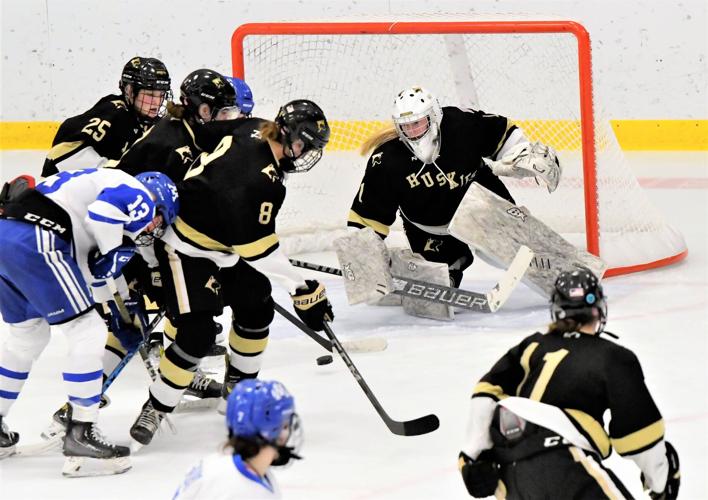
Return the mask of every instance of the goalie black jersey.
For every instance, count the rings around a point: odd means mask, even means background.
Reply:
[[[48,153],[42,171],[42,176],[46,177],[55,174],[59,171],[57,165],[88,148],[92,148],[98,156],[111,160],[118,160],[128,147],[140,137],[144,131],[135,114],[120,95],[109,95],[99,100],[93,107],[84,113],[67,119],[61,124],[53,141],[52,147]],[[75,168],[68,161],[65,169]]]
[[[166,117],[161,120],[131,146],[123,155],[118,162],[109,166],[125,171],[133,176],[146,171],[158,171],[166,174],[175,182],[182,180],[191,166],[201,153],[213,150],[223,137],[234,131],[245,120],[214,121],[207,123],[192,126],[187,120],[170,117]]]
[[[201,155],[178,186],[180,198],[180,214],[173,228],[181,240],[200,249],[225,253],[235,253],[247,260],[256,260],[266,256],[276,249],[279,244],[275,229],[276,217],[285,197],[285,189],[282,172],[279,166],[288,159],[276,160],[268,143],[260,138],[259,128],[264,120],[253,118],[240,120],[239,127],[231,134],[225,136],[211,153]]]
[[[387,141],[374,150],[368,160],[364,177],[351,207],[348,225],[356,227],[370,226],[382,236],[386,236],[390,225],[395,221],[398,208],[406,218],[415,223],[432,226],[443,226],[449,223],[471,182],[476,182],[513,203],[510,193],[501,181],[482,161],[482,157],[494,157],[515,128],[506,117],[452,107],[444,107],[440,128],[441,142],[440,153],[434,164],[425,165],[397,138]]]
[[[509,396],[521,396],[560,408],[573,424],[603,458],[608,457],[613,446],[620,455],[631,455],[650,448],[663,438],[664,428],[662,417],[646,386],[639,361],[633,352],[613,342],[593,335],[572,332],[568,333],[535,333],[507,352],[480,381],[475,388],[473,397],[491,397],[496,400]],[[609,436],[604,427],[603,415],[608,408],[611,413]]]

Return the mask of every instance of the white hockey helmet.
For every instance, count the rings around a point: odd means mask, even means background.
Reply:
[[[395,99],[392,117],[400,140],[404,142],[417,158],[424,163],[431,163],[438,157],[440,150],[440,125],[442,118],[442,109],[436,97],[425,88],[414,86],[400,92]]]

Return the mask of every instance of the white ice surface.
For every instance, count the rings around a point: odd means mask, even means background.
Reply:
[[[335,330],[342,339],[379,335],[389,340],[386,352],[353,355],[353,359],[388,413],[395,419],[411,419],[431,412],[440,416],[441,428],[432,434],[416,437],[398,437],[388,431],[340,359],[322,368],[314,362],[324,351],[278,316],[274,322],[262,376],[283,381],[293,394],[305,427],[304,460],[277,473],[286,499],[468,499],[455,464],[466,424],[468,398],[475,383],[506,350],[549,320],[545,303],[522,284],[503,309],[494,315],[459,314],[454,323],[442,323],[405,316],[401,309],[347,305],[341,284],[335,276],[317,275],[325,282],[336,313]],[[630,159],[644,165],[636,170],[639,178],[695,179],[676,189],[648,189],[650,198],[686,238],[690,250],[686,261],[665,269],[609,279],[604,283],[609,300],[609,330],[620,335],[619,342],[635,351],[643,365],[646,381],[666,419],[667,437],[677,447],[682,463],[681,499],[708,499],[708,226],[705,219],[708,214],[708,156],[704,153],[631,155]],[[164,432],[133,457],[133,469],[121,476],[75,479],[63,479],[60,472],[63,458],[58,454],[34,458],[14,457],[0,462],[0,499],[169,499],[192,462],[218,448],[225,437],[223,418],[215,413],[196,412],[174,416],[179,434]],[[12,429],[20,432],[24,444],[35,443],[51,414],[66,398],[60,375],[65,340],[57,334],[36,364],[23,391],[6,420]],[[100,425],[109,438],[121,443],[129,442],[128,430],[147,395],[148,376],[138,361],[131,363],[109,392],[114,403],[100,414]],[[22,169],[37,172],[37,153],[2,152],[0,174],[3,181]],[[636,496],[643,499],[637,467],[614,454],[607,462]],[[463,287],[481,291],[491,286],[500,272],[477,262],[466,274]],[[301,256],[314,262],[335,265],[332,254]],[[275,299],[289,307],[288,295],[276,290]]]

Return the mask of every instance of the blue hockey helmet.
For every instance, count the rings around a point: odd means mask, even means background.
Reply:
[[[236,77],[232,77],[224,76],[231,83],[235,90],[236,94],[236,106],[240,109],[241,113],[247,117],[250,117],[255,104],[253,99],[253,95],[251,89],[247,83],[241,79]]]
[[[270,444],[275,444],[283,429],[290,425],[295,414],[294,398],[280,382],[255,379],[246,379],[236,384],[227,400],[226,422],[231,435],[246,438],[260,438]]]
[[[169,226],[176,220],[179,209],[179,198],[177,188],[174,182],[166,175],[160,172],[154,171],[147,171],[134,176],[155,196],[155,203],[158,213],[162,215],[164,220],[164,226]]]
[[[598,321],[597,333],[602,333],[607,320],[607,307],[606,300],[600,280],[588,269],[577,269],[579,270],[561,272],[556,279],[551,299],[551,315],[554,321],[565,319],[571,319],[581,324],[585,324],[594,321]]]

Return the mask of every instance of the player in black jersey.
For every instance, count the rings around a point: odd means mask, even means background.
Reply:
[[[479,498],[492,495],[497,487],[510,499],[561,498],[587,499],[608,498],[631,498],[625,487],[601,461],[609,456],[613,447],[620,455],[633,460],[641,470],[643,483],[653,499],[673,499],[677,496],[680,480],[678,455],[672,445],[664,439],[664,421],[645,384],[640,362],[632,351],[600,336],[604,329],[607,312],[605,296],[597,278],[587,270],[560,273],[551,300],[552,323],[546,333],[535,333],[508,351],[479,382],[473,392],[467,436],[459,462],[464,481],[471,495]],[[603,415],[608,409],[612,415],[606,431]]]
[[[307,171],[318,162],[329,139],[330,129],[322,110],[312,101],[296,100],[283,105],[274,122],[256,118],[244,119],[242,125],[222,139],[211,153],[201,155],[178,186],[181,203],[181,216],[165,233],[165,243],[154,247],[160,265],[166,308],[179,332],[174,343],[167,348],[160,364],[160,378],[151,385],[149,398],[131,429],[131,437],[144,444],[149,443],[166,412],[172,411],[193,376],[196,366],[214,340],[214,317],[220,315],[225,305],[232,308],[232,327],[229,338],[230,355],[224,387],[225,398],[239,380],[256,377],[260,369],[274,313],[270,279],[275,280],[291,294],[295,311],[308,326],[315,330],[322,330],[324,321],[334,319],[323,285],[313,280],[304,280],[280,249],[275,220],[286,195],[284,179],[287,174]]]
[[[197,156],[203,151],[213,149],[221,138],[218,134],[204,129],[209,125],[214,125],[218,122],[227,131],[235,129],[240,121],[233,121],[243,116],[238,106],[235,89],[227,78],[215,71],[208,69],[199,69],[187,75],[180,87],[180,104],[167,102],[168,114],[152,127],[125,152],[117,162],[109,162],[106,166],[122,170],[132,175],[148,171],[159,171],[166,174],[176,182],[181,181]],[[148,296],[153,301],[160,303],[160,287],[153,287],[152,282],[159,283],[157,262],[152,262],[153,269],[149,268],[142,258],[133,258],[126,266],[124,273],[128,282]],[[192,396],[217,398],[221,396],[221,385],[198,370],[186,392]],[[104,362],[104,373],[109,374],[125,355],[127,351],[118,340],[109,335]],[[162,334],[154,331],[150,339],[150,350],[158,353],[162,348]],[[176,331],[168,318],[164,325],[164,334],[174,342]],[[225,355],[224,347],[214,346],[209,356]]]
[[[119,86],[121,91],[120,95],[111,94],[102,98],[88,111],[65,120],[59,128],[48,153],[42,171],[43,178],[55,174],[60,170],[95,167],[108,160],[116,160],[154,123],[164,114],[165,105],[170,96],[170,76],[164,64],[156,58],[134,57],[124,67]]]
[[[129,149],[112,167],[123,170],[132,175],[145,171],[154,170],[163,172],[176,182],[182,180],[190,166],[201,152],[211,150],[215,145],[212,138],[215,134],[209,134],[203,130],[205,124],[212,122],[237,119],[245,116],[237,105],[237,93],[226,77],[211,69],[200,69],[190,73],[180,85],[180,104],[167,103],[168,116],[161,120],[136,142]]]
[[[540,144],[529,144],[521,130],[505,117],[476,110],[467,110],[449,106],[442,108],[430,92],[419,87],[412,87],[399,93],[395,100],[393,118],[394,126],[375,135],[362,145],[362,154],[370,154],[364,176],[352,204],[347,224],[355,228],[371,227],[384,239],[399,212],[412,251],[421,255],[425,260],[448,264],[453,286],[458,286],[464,270],[472,264],[473,256],[468,245],[448,234],[447,227],[471,182],[476,182],[513,204],[513,198],[497,175],[507,175],[516,177],[535,176],[547,183],[550,191],[555,189],[561,173],[554,150]],[[536,170],[519,168],[519,159],[532,154]]]

